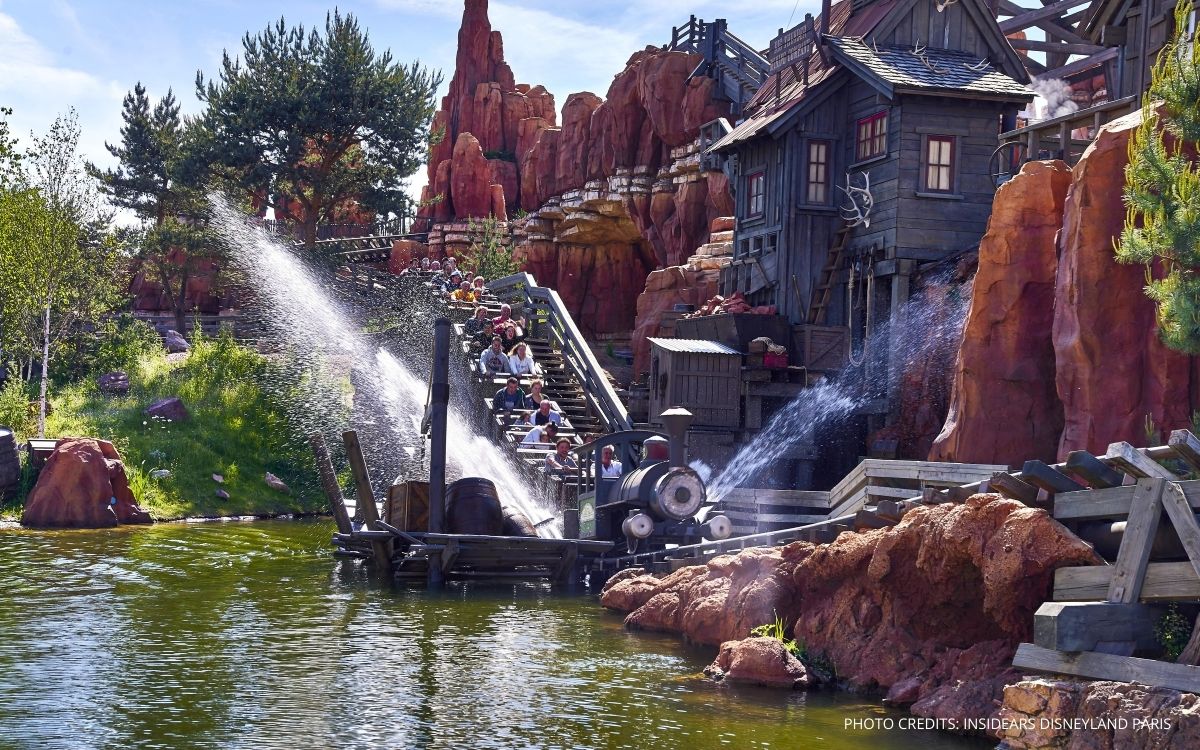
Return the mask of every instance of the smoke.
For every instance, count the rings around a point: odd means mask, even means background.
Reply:
[[[1063,79],[1034,79],[1031,86],[1036,96],[1031,105],[1033,120],[1043,120],[1070,114],[1076,112],[1079,108],[1078,104],[1072,99],[1072,89]]]

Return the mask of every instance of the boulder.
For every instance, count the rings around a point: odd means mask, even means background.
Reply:
[[[139,508],[130,488],[120,455],[111,442],[89,438],[65,438],[60,440],[40,471],[37,482],[27,498],[21,521],[23,525],[42,528],[106,528],[122,523],[148,523],[152,521],[148,513]]]
[[[979,261],[970,307],[954,372],[953,395],[944,427],[934,443],[930,460],[1022,464],[1026,459],[1054,460],[1063,414],[1054,386],[1055,356],[1051,330],[1055,315],[1055,279],[1058,266],[1056,240],[1072,171],[1062,161],[1036,161],[1025,164],[1018,175],[998,189],[986,232],[980,244]]]
[[[1192,359],[1163,345],[1158,337],[1154,304],[1145,296],[1145,268],[1115,263],[1113,246],[1123,227],[1125,214],[1122,196],[1129,138],[1142,120],[1140,111],[1106,124],[1073,170],[1071,186],[1064,205],[1052,345],[1057,363],[1057,393],[1062,402],[1064,421],[1057,454],[1062,457],[1076,448],[1102,455],[1111,441],[1129,441],[1139,445],[1147,445],[1147,417],[1164,433],[1152,439],[1164,439],[1167,430],[1192,426]]]
[[[389,258],[388,267],[389,272],[397,275],[405,271],[410,266],[411,260],[415,258],[420,259],[429,255],[429,249],[425,244],[415,240],[406,239],[393,240],[392,250]]]
[[[170,353],[182,353],[190,351],[190,345],[184,337],[177,331],[171,329],[162,333],[163,343],[166,349]]]
[[[152,418],[174,422],[185,421],[191,416],[181,398],[176,396],[158,399],[153,402],[144,410],[144,414]]]
[[[727,641],[721,645],[717,658],[705,670],[706,674],[718,680],[725,680],[776,688],[801,689],[808,687],[810,681],[804,664],[789,651],[783,642],[776,638],[764,637],[752,637],[737,641]]]
[[[1020,678],[1009,666],[1017,643],[1031,638],[1034,610],[1048,598],[1057,567],[1103,563],[1088,546],[1044,512],[995,495],[975,495],[964,503],[922,506],[909,511],[895,527],[841,535],[832,543],[818,546],[799,541],[778,549],[753,549],[680,570],[661,578],[644,575],[611,581],[601,595],[602,606],[627,612],[627,627],[677,633],[692,641],[714,645],[747,637],[752,627],[782,618],[810,653],[827,658],[840,680],[858,688],[896,689],[895,701],[910,704],[917,715],[945,718],[986,718],[994,715],[1004,686]]]
[[[124,371],[114,371],[103,374],[97,378],[97,387],[100,392],[109,395],[114,395],[123,396],[128,394],[130,387],[129,377]]]

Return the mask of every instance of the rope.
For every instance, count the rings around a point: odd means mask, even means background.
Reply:
[[[864,334],[861,348],[857,356],[854,353],[852,342],[848,359],[850,365],[857,368],[863,365],[867,356],[867,343],[873,331],[873,290],[874,280],[872,259],[865,270],[865,298],[864,302],[865,310]],[[851,265],[848,280],[848,289],[847,293],[849,310],[847,324],[852,337],[854,328],[853,318],[855,281],[855,273],[861,262],[857,262]]]

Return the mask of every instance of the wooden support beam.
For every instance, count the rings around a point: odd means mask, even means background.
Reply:
[[[1085,490],[1086,487],[1054,468],[1039,460],[1025,461],[1021,472],[1023,481],[1030,483],[1053,494]]]
[[[1151,563],[1147,566],[1141,592],[1141,601],[1183,601],[1200,599],[1200,580],[1189,562],[1173,562],[1169,563]],[[1105,598],[1115,570],[1114,565],[1090,566],[1061,568],[1055,571],[1054,601],[1092,601]]]
[[[1019,8],[1022,12],[1005,21],[1000,22],[999,26],[1002,33],[1006,35],[1022,30],[1040,21],[1057,17],[1076,7],[1089,3],[1092,0],[1059,0],[1059,1],[1038,9],[1029,9]]]
[[[1103,519],[1119,519],[1128,515],[1136,489],[1133,485],[1105,489],[1058,494],[1055,499],[1054,516],[1059,521],[1073,521]],[[1200,481],[1190,480],[1175,483],[1183,492],[1189,506],[1195,511],[1200,510]]]
[[[1127,442],[1116,442],[1109,445],[1105,458],[1118,468],[1135,477],[1144,477],[1159,478],[1167,480],[1178,480],[1177,476],[1133,446]]]
[[[1087,57],[1081,60],[1075,61],[1059,67],[1051,69],[1039,74],[1039,78],[1065,78],[1097,66],[1107,61],[1118,58],[1120,48],[1113,47]]]
[[[1069,454],[1064,468],[1069,472],[1081,478],[1091,486],[1095,488],[1108,488],[1122,485],[1125,474],[1112,468],[1087,451],[1077,450]]]
[[[1038,495],[1038,487],[1028,483],[1008,472],[996,472],[989,481],[989,486],[991,490],[998,492],[1004,496],[1018,501],[1032,507],[1037,505]]]
[[[1170,519],[1193,568],[1200,578],[1200,525],[1182,489],[1175,483],[1166,483],[1161,498],[1161,502]]]
[[[1135,602],[1139,599],[1154,537],[1162,514],[1162,498],[1165,482],[1160,479],[1146,479],[1138,482],[1125,531],[1123,535],[1107,597],[1108,602],[1128,603]]]
[[[352,524],[346,509],[345,504],[325,440],[320,433],[314,433],[309,436],[309,441],[315,456],[319,477],[338,530],[341,534],[349,534],[352,530]]]
[[[343,439],[351,469],[356,485],[356,517],[362,520],[366,529],[370,529],[380,520],[365,460],[355,431],[350,430],[343,433]],[[393,548],[393,538],[390,532],[379,532],[386,533],[388,538],[372,541],[373,563],[377,571],[390,571]]]
[[[1172,431],[1168,440],[1168,446],[1184,461],[1194,469],[1200,471],[1200,439],[1186,429]]]
[[[1009,42],[1014,49],[1049,52],[1068,54],[1078,54],[1089,55],[1104,51],[1105,47],[1093,44],[1081,44],[1065,42],[1053,42],[1023,39],[1010,38]]]
[[[1018,647],[1012,663],[1015,667],[1039,672],[1068,675],[1097,680],[1107,680],[1138,683],[1188,692],[1200,692],[1200,667],[1153,660],[1091,652],[1067,653],[1043,648],[1034,644],[1022,643]]]
[[[1039,607],[1034,617],[1034,641],[1039,647],[1064,651],[1095,651],[1098,645],[1107,642],[1132,642],[1136,649],[1154,649],[1160,646],[1154,629],[1165,610],[1160,606],[1132,603],[1086,602],[1046,602]]]

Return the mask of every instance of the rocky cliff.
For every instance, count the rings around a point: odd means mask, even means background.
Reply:
[[[503,220],[523,214],[514,223],[517,255],[542,284],[556,287],[586,333],[624,333],[633,329],[635,303],[651,270],[681,264],[708,240],[710,221],[733,212],[728,182],[721,172],[701,172],[696,141],[701,125],[728,113],[728,105],[714,99],[714,82],[705,78],[688,80],[699,56],[651,48],[634,53],[613,80],[604,99],[588,91],[568,96],[558,126],[553,97],[541,87],[516,83],[504,59],[501,33],[490,28],[486,0],[466,0],[455,72],[432,127],[440,139],[431,150],[421,216],[424,229],[489,216]]]
[[[1144,294],[1145,268],[1116,264],[1112,251],[1125,217],[1122,195],[1129,138],[1141,121],[1140,111],[1105,125],[1073,170],[1060,162],[1034,162],[998,191],[989,227],[980,247],[980,268],[956,367],[950,415],[931,452],[931,459],[1019,464],[1030,458],[1050,460],[1080,448],[1102,455],[1111,441],[1128,441],[1140,446],[1160,440],[1168,430],[1190,426],[1192,411],[1200,407],[1196,361],[1163,346],[1157,336],[1154,305]]]
[[[1031,637],[1034,610],[1047,598],[1057,567],[1100,563],[1090,548],[1042,511],[993,495],[976,495],[962,505],[946,504],[914,508],[896,527],[841,535],[832,543],[820,546],[799,542],[775,549],[753,549],[680,570],[664,578],[626,573],[608,583],[601,600],[605,607],[628,612],[627,626],[678,633],[695,642],[712,645],[747,637],[751,627],[782,617],[796,639],[834,665],[838,679],[854,687],[884,689],[893,704],[910,706],[917,715],[940,718],[986,718],[995,715],[1005,686],[1021,679],[1009,666],[1016,644]]]

